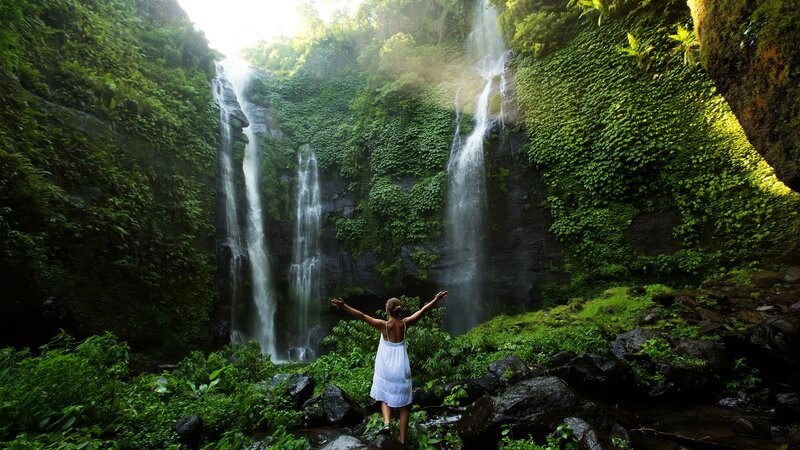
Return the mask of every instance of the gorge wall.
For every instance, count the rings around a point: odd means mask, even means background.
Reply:
[[[170,358],[209,344],[208,323],[216,298],[214,287],[214,209],[218,115],[209,90],[216,56],[174,0],[65,1],[20,1],[0,6],[0,215],[0,321],[0,345],[37,346],[46,342],[61,328],[80,337],[111,330],[134,349],[158,358]]]
[[[627,2],[609,10],[580,10],[581,6],[530,0],[499,2],[500,24],[513,53],[507,77],[514,100],[489,99],[495,109],[517,103],[518,111],[485,138],[488,209],[483,232],[487,262],[481,277],[487,313],[514,312],[568,299],[609,284],[665,280],[678,284],[737,267],[782,265],[800,256],[800,197],[777,179],[773,170],[792,187],[796,145],[795,48],[769,38],[795,23],[780,3],[767,2],[730,8],[706,2],[705,11],[724,11],[739,22],[759,25],[756,41],[741,41],[747,29],[732,30],[698,13],[698,31],[705,68],[692,63],[693,45],[679,33],[693,28],[688,8],[681,1]],[[226,273],[217,161],[220,120],[211,92],[215,55],[173,0],[116,0],[112,2],[62,0],[50,2],[19,1],[0,10],[0,263],[2,344],[39,345],[61,328],[82,336],[111,330],[135,349],[165,358],[229,340],[232,298],[225,293]],[[287,304],[295,213],[296,151],[306,143],[315,150],[320,168],[323,214],[321,242],[325,267],[323,297],[342,294],[370,313],[387,297],[402,294],[427,297],[448,286],[443,237],[447,162],[457,125],[463,134],[472,128],[465,77],[464,49],[472,1],[366,2],[356,21],[317,26],[309,35],[248,50],[249,62],[273,74],[254,78],[247,94],[281,133],[259,133],[261,194],[278,305]],[[241,163],[242,140],[235,145],[235,158]]]
[[[738,1],[696,0],[691,2],[703,64],[741,123],[751,143],[775,170],[778,177],[795,191],[800,191],[800,62],[800,49],[796,43],[795,35],[800,25],[796,3],[776,0],[746,0]]]

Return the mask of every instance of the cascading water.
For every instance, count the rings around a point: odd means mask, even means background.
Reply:
[[[256,338],[263,353],[271,355],[273,360],[277,359],[275,322],[276,302],[271,281],[266,245],[264,238],[264,225],[259,188],[260,156],[256,132],[268,131],[268,125],[262,121],[264,114],[254,105],[248,102],[244,94],[247,84],[253,75],[252,69],[242,61],[226,60],[222,63],[225,76],[232,86],[242,110],[250,124],[242,130],[248,140],[245,151],[242,169],[244,174],[247,205],[245,243],[250,269],[251,302],[256,314],[251,314],[251,321],[247,330],[242,332],[247,339]]]
[[[213,81],[213,93],[220,110],[219,171],[223,194],[225,225],[225,237],[222,244],[226,249],[227,264],[229,271],[227,278],[229,284],[227,293],[232,303],[236,302],[241,293],[240,278],[239,273],[241,265],[242,253],[241,231],[239,223],[239,216],[234,179],[233,150],[233,134],[231,124],[234,116],[240,112],[238,103],[234,97],[230,98],[226,96],[226,92],[232,92],[232,88],[224,75],[224,70],[220,63],[216,63],[216,76]],[[241,334],[241,330],[236,329],[239,321],[236,308],[232,308],[231,327],[231,339]]]
[[[316,332],[321,330],[318,324],[318,301],[321,292],[321,254],[319,246],[319,235],[321,227],[321,212],[319,180],[316,156],[312,148],[306,144],[298,152],[298,173],[295,232],[292,262],[289,275],[295,308],[296,328],[293,341],[290,345],[289,354],[291,359],[303,361],[315,358],[319,340]]]
[[[467,52],[473,63],[473,68],[482,79],[483,88],[474,98],[473,128],[469,136],[463,139],[457,126],[448,166],[448,189],[446,207],[446,259],[449,270],[448,285],[452,298],[458,298],[458,309],[450,308],[446,316],[446,326],[450,331],[458,333],[467,331],[484,319],[481,309],[481,278],[484,268],[484,254],[482,242],[484,216],[487,202],[486,193],[483,140],[496,121],[502,122],[502,115],[492,115],[490,102],[493,95],[498,95],[501,108],[505,83],[504,75],[508,52],[497,27],[497,12],[488,4],[488,0],[481,0],[474,14],[473,29],[469,35]],[[460,110],[457,104],[457,119],[460,124]]]

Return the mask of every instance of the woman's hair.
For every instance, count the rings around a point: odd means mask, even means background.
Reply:
[[[387,302],[386,307],[391,317],[398,318],[403,309],[403,306],[401,302],[398,298],[390,298]]]

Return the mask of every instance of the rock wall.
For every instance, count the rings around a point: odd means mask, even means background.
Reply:
[[[703,63],[720,91],[741,123],[750,142],[775,170],[778,178],[795,191],[800,191],[800,79],[800,48],[796,42],[796,34],[800,21],[796,2],[776,0],[696,0],[690,3],[700,44]]]

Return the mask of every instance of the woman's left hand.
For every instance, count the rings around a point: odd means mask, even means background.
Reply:
[[[331,305],[337,308],[342,308],[345,304],[344,300],[340,298],[333,298],[335,299],[331,299]]]

